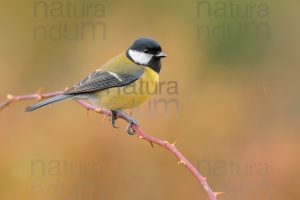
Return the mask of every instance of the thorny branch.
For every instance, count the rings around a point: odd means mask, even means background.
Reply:
[[[168,141],[157,138],[145,133],[136,124],[132,124],[131,128],[134,130],[139,139],[145,140],[151,143],[151,145],[156,144],[168,150],[177,157],[178,161],[179,159],[178,164],[184,165],[200,183],[203,187],[207,193],[210,200],[217,200],[217,196],[223,192],[213,192],[213,191],[207,182],[205,177],[201,175],[192,163],[188,161],[186,157],[176,148],[175,143],[169,143]],[[35,99],[40,100],[46,98],[52,97],[63,93],[65,91],[56,91],[58,92],[45,93],[43,94],[39,92],[31,94],[25,95],[17,95],[19,96],[8,95],[6,100],[0,103],[0,110],[12,103],[16,101]],[[106,116],[111,116],[111,111],[102,108],[96,107],[84,101],[80,100],[74,100],[88,110],[91,110],[97,113],[102,114]],[[117,117],[129,122],[128,116],[119,113]]]

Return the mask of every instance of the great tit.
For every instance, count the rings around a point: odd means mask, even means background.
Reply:
[[[100,68],[90,74],[72,87],[66,90],[63,94],[43,100],[26,108],[26,112],[32,111],[46,105],[66,99],[76,99],[87,100],[94,105],[108,109],[112,111],[112,124],[115,128],[115,122],[118,112],[123,112],[122,110],[136,107],[145,101],[147,97],[155,92],[156,86],[159,80],[159,75],[161,68],[161,58],[166,57],[159,43],[150,38],[142,37],[135,40],[127,50],[109,61]],[[137,123],[133,119],[130,123]]]

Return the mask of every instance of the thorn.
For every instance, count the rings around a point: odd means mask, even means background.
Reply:
[[[185,162],[181,159],[177,164],[179,164],[177,165],[181,164],[185,165]]]
[[[206,181],[208,179],[205,177],[202,178]]]
[[[170,145],[174,147],[175,147],[175,146],[177,142],[177,141],[174,142]]]
[[[9,94],[6,95],[8,96],[6,96],[8,100],[12,100],[13,99],[13,95]]]
[[[103,120],[103,121],[107,119],[107,115],[104,115]]]
[[[167,144],[171,144],[167,141],[164,141],[164,144],[169,145]]]
[[[144,139],[144,137],[140,135],[137,137],[140,139]]]
[[[43,97],[39,94],[37,92],[36,96],[37,94],[37,99],[38,101],[42,100]]]
[[[133,111],[131,110],[129,115],[132,116]]]
[[[152,142],[150,140],[149,142],[152,148],[154,148],[154,146]]]
[[[37,90],[36,94],[39,95],[42,93],[42,88],[41,88]]]
[[[66,92],[69,88],[70,87],[65,87],[64,91],[65,90]]]
[[[214,192],[214,194],[216,197],[222,195],[226,193],[222,192]]]
[[[100,108],[98,108],[94,110],[95,112],[100,113],[101,113],[102,109]],[[106,116],[105,115],[105,117],[106,117]]]
[[[43,99],[42,94],[41,96],[42,90],[42,88],[41,88],[37,90],[36,95],[37,97],[35,98],[39,101]]]

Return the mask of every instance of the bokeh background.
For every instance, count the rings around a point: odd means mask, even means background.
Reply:
[[[2,0],[0,8],[0,94],[4,101],[6,94],[26,94],[42,89],[46,92],[60,90],[73,84],[117,54],[124,51],[134,39],[140,36],[150,36],[159,41],[168,56],[164,61],[160,77],[163,82],[177,81],[178,94],[169,93],[165,84],[161,93],[152,98],[133,114],[147,133],[169,141],[177,141],[177,146],[207,179],[213,190],[226,193],[218,199],[232,200],[300,199],[299,187],[300,149],[299,141],[300,125],[299,32],[299,1],[284,2],[274,1],[204,1],[190,0],[173,1],[103,0],[14,1]],[[152,147],[147,143],[126,134],[123,129],[127,125],[120,121],[118,129],[113,129],[108,120],[94,113],[86,114],[85,110],[72,101],[63,102],[29,113],[22,112],[27,105],[35,102],[31,100],[16,103],[0,112],[0,200],[66,200],[84,200],[181,199],[207,199],[206,193],[191,174],[182,166],[176,164],[177,160],[168,152],[157,146]],[[95,33],[88,28],[84,29],[86,36],[76,38],[81,23],[101,24]],[[67,15],[68,9],[85,9],[87,4],[91,5],[87,15]],[[161,104],[154,108],[149,105],[156,100],[173,101],[166,108]],[[231,27],[229,36],[218,27],[226,24]],[[71,38],[55,34],[60,23],[61,32]],[[46,36],[36,31],[37,26],[46,31]],[[247,29],[247,23],[257,24],[251,29]]]

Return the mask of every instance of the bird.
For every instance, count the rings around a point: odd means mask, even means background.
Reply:
[[[159,76],[161,69],[161,59],[167,56],[162,50],[161,45],[153,39],[148,37],[139,37],[130,45],[128,49],[110,60],[105,64],[65,91],[60,95],[48,98],[30,106],[25,109],[26,113],[47,105],[67,99],[85,100],[94,105],[111,110],[111,122],[113,127],[116,127],[115,122],[119,113],[126,114],[123,110],[133,108],[141,104],[152,94],[154,94],[157,85],[159,81]],[[138,125],[137,121],[130,116],[126,131],[130,134],[135,134],[130,129],[132,124]]]

